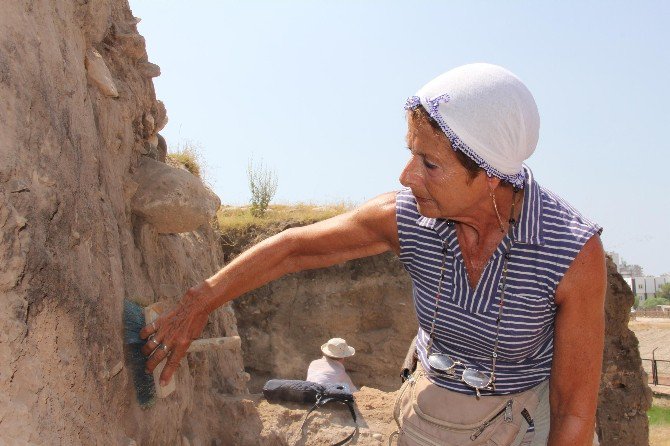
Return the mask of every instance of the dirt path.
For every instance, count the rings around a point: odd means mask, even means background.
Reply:
[[[650,359],[652,356],[652,350],[656,349],[655,354],[656,359],[670,360],[670,319],[646,318],[640,318],[630,322],[628,326],[635,334],[638,339],[640,354],[642,359]],[[650,435],[649,440],[651,446],[670,446],[670,425],[662,426],[650,426]],[[663,407],[670,407],[670,400],[654,398],[654,405],[659,405]],[[650,368],[650,361],[643,361],[643,365],[648,372]],[[663,372],[661,366],[659,372]]]
[[[656,426],[652,426],[650,430],[650,436],[649,438],[650,442],[650,446],[670,446],[670,426],[661,426],[663,427]]]
[[[302,433],[300,427],[309,406],[304,404],[285,403],[281,404],[271,404],[264,400],[261,395],[253,395],[249,397],[257,408],[259,420],[262,424],[261,444],[276,446],[294,445],[298,446],[311,445],[330,445],[345,438],[353,429],[353,422],[349,413],[344,406],[333,405],[327,406],[312,413]],[[364,386],[356,395],[356,411],[358,415],[359,432],[350,443],[362,446],[378,446],[387,444],[389,436],[395,429],[392,412],[395,396],[394,392],[389,393]]]
[[[652,355],[652,350],[656,348],[655,355],[656,359],[661,359],[670,360],[670,318],[640,318],[629,322],[629,328],[634,331],[639,342],[639,346],[640,354],[642,359],[651,359]]]
[[[666,362],[657,362],[659,378],[659,383],[670,386],[670,318],[640,318],[630,322],[629,327],[635,334],[639,342],[639,349],[642,360],[642,365],[647,372],[651,381],[651,365],[652,351],[657,360],[668,361]]]

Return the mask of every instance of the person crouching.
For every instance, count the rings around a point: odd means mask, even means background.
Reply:
[[[352,357],[355,353],[355,349],[347,344],[345,340],[341,338],[333,338],[321,346],[323,357],[313,361],[309,364],[306,380],[323,384],[346,384],[351,392],[355,392],[358,390],[351,380],[345,370],[344,364],[345,358]]]

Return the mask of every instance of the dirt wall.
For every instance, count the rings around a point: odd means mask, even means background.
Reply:
[[[234,306],[242,336],[245,367],[252,376],[251,391],[258,390],[268,377],[304,378],[310,361],[322,357],[320,346],[330,338],[341,337],[356,349],[356,355],[346,360],[346,367],[354,383],[389,391],[397,389],[400,382],[399,371],[409,345],[418,328],[412,301],[411,285],[403,268],[395,256],[388,254],[357,260],[329,268],[302,272],[285,277],[250,293],[235,301]]]
[[[123,298],[129,297],[146,304],[165,297],[174,297],[221,267],[222,257],[216,233],[205,223],[213,217],[208,210],[219,202],[209,192],[171,170],[165,172],[156,140],[167,119],[164,105],[156,100],[152,80],[161,70],[148,61],[143,39],[137,32],[135,20],[126,0],[3,1],[0,16],[0,354],[0,444],[178,444],[184,437],[199,445],[226,438],[225,423],[216,415],[218,394],[247,392],[240,352],[192,354],[179,373],[177,394],[144,412],[136,404],[134,389],[124,359],[122,321]],[[236,334],[233,312],[223,309],[214,314],[206,331],[212,335]],[[190,190],[201,195],[198,208],[188,208],[175,197],[160,193],[160,182],[168,190]],[[161,226],[160,217],[187,215],[179,232]],[[159,165],[160,174],[146,185],[147,172],[142,161],[150,158]],[[137,200],[138,186],[144,182],[142,190],[156,193]]]

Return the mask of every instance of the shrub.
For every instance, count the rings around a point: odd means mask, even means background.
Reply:
[[[660,297],[654,297],[646,300],[641,304],[642,308],[648,309],[649,308],[654,308],[659,305],[670,305],[670,300],[664,299]]]
[[[254,165],[253,160],[249,160],[247,170],[248,178],[251,195],[251,214],[255,217],[263,217],[267,209],[269,204],[276,192],[278,183],[276,175],[273,171],[265,168],[261,162],[259,166]]]
[[[659,291],[660,292],[656,294],[656,297],[659,297],[665,299],[670,300],[670,283],[667,283],[662,285]]]

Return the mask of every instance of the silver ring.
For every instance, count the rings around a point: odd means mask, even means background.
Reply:
[[[163,351],[167,351],[168,350],[168,346],[162,343],[160,343],[157,348],[163,350]]]
[[[153,335],[147,340],[153,342],[157,345],[156,346],[160,345],[160,343],[153,338]]]

